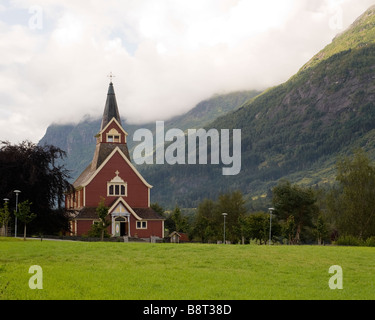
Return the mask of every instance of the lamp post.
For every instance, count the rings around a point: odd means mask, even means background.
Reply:
[[[224,244],[226,244],[225,233],[226,229],[225,231],[226,227],[225,229],[225,223],[226,219],[225,221],[227,215],[229,214],[225,213],[222,213],[222,214],[224,218]]]
[[[18,196],[20,192],[21,194],[21,191],[17,190],[15,190],[14,193],[16,193],[16,213],[18,213]],[[15,221],[15,237],[17,237],[17,216],[16,214]]]
[[[272,221],[272,212],[276,209],[272,208],[269,208],[270,216],[270,223],[269,238],[269,245],[271,245],[271,237]]]

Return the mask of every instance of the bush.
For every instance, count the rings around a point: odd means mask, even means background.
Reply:
[[[365,246],[370,247],[375,247],[375,236],[371,236],[373,237],[368,238],[364,243]]]
[[[100,238],[102,230],[98,223],[94,223],[91,227],[91,228],[88,232],[88,237],[96,238]],[[109,238],[110,236],[106,228],[104,231],[104,238]]]
[[[359,246],[363,245],[363,241],[360,239],[356,237],[349,235],[345,235],[347,236],[340,236],[336,242],[337,245],[348,246]]]
[[[360,246],[371,247],[375,247],[375,236],[370,237],[366,240],[362,240],[356,237],[349,235],[345,236],[340,236],[336,242],[335,243],[335,244],[345,246]]]

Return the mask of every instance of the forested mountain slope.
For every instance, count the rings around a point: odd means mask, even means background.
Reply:
[[[334,181],[334,165],[339,155],[348,153],[361,146],[372,154],[375,149],[375,11],[371,7],[345,32],[335,38],[333,42],[319,53],[294,76],[286,82],[266,91],[237,110],[221,117],[211,123],[207,128],[228,129],[242,129],[242,172],[236,176],[222,176],[221,165],[212,166],[206,165],[159,166],[157,171],[150,168],[144,172],[146,179],[155,186],[153,193],[154,199],[166,204],[178,203],[183,206],[194,206],[205,197],[215,197],[218,193],[239,189],[250,197],[265,194],[282,178],[308,185],[322,184]]]
[[[71,179],[73,182],[92,160],[96,144],[95,135],[100,131],[101,119],[94,119],[87,117],[77,124],[53,124],[48,127],[45,135],[38,145],[51,144],[56,146],[67,152],[67,157],[64,164],[71,172]],[[247,101],[260,94],[259,91],[250,90],[244,91],[234,92],[227,94],[216,95],[199,103],[188,112],[184,114],[165,121],[165,131],[173,128],[177,128],[184,131],[191,128],[201,128],[214,119],[238,108]],[[119,105],[120,115],[122,116],[125,130],[129,133],[128,142],[128,146],[131,157],[134,144],[132,137],[134,133],[137,129],[144,128],[155,132],[155,123],[148,123],[140,125],[132,125],[126,123],[126,114],[121,113],[121,105]],[[105,91],[103,91],[103,99],[105,96]]]

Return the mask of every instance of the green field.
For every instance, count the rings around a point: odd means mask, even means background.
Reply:
[[[375,299],[375,248],[344,247],[326,246],[268,246],[246,245],[166,244],[134,243],[97,243],[54,241],[20,240],[0,238],[0,300],[15,299],[59,299],[70,300],[75,299],[178,300],[196,300],[317,299],[331,300],[342,299]],[[40,265],[43,271],[43,289],[30,290],[29,285],[29,268],[33,265]],[[343,271],[343,290],[330,290],[328,282],[333,275],[328,272],[331,265],[340,265]]]

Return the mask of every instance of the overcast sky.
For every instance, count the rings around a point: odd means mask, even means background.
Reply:
[[[215,94],[247,89],[262,89],[282,83],[295,73],[315,54],[329,44],[335,35],[343,31],[375,1],[371,0],[119,0],[69,1],[65,0],[0,0],[0,140],[8,140],[14,143],[27,139],[38,143],[51,123],[79,122],[85,115],[98,118],[103,112],[109,81],[108,75],[111,71],[116,76],[113,80],[121,116],[131,123],[164,120],[189,110],[202,100]]]

